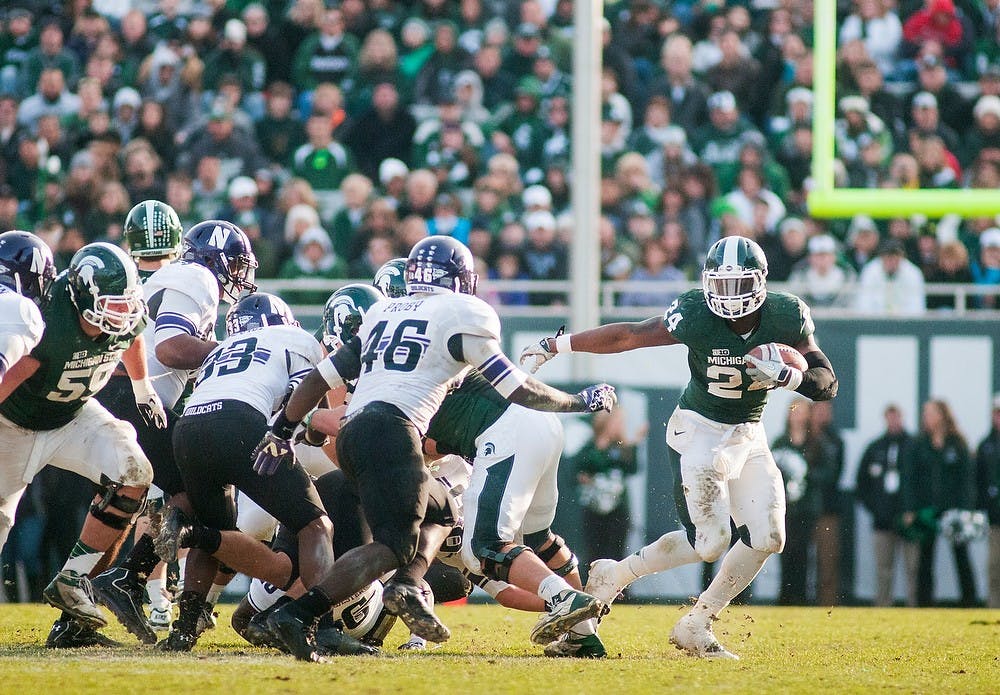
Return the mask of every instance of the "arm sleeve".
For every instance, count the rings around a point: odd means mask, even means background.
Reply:
[[[156,317],[154,333],[154,346],[170,338],[182,334],[202,338],[200,327],[203,322],[204,308],[202,303],[190,296],[168,288],[164,293],[163,299]]]
[[[795,391],[815,401],[831,400],[836,396],[838,388],[838,382],[831,364],[826,356],[820,350],[815,350],[804,355],[809,368],[803,372],[802,382]]]

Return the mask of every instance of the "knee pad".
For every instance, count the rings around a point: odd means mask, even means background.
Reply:
[[[472,584],[460,570],[440,562],[433,562],[424,577],[431,589],[436,603],[443,603],[460,599],[467,597],[472,589]]]
[[[508,581],[509,573],[514,559],[525,551],[532,552],[530,548],[524,545],[516,545],[505,552],[500,549],[504,546],[502,542],[478,549],[477,554],[482,562],[482,573],[488,578],[498,581]]]
[[[724,555],[729,548],[732,535],[729,527],[719,527],[706,530],[700,529],[696,532],[694,548],[701,559],[706,562],[714,562]]]
[[[562,565],[556,568],[551,568],[553,572],[559,576],[565,577],[578,568],[579,562],[574,553],[570,550],[561,536],[552,533],[550,529],[525,535],[524,540],[540,559],[548,566],[549,562],[558,554],[561,549],[566,548],[570,553],[569,559]],[[543,550],[538,549],[551,539],[551,544]]]
[[[139,500],[119,494],[119,490],[124,487],[124,483],[113,481],[102,475],[100,497],[91,506],[89,510],[91,515],[109,527],[121,530],[128,528],[133,518],[142,508],[145,500]],[[112,513],[107,511],[108,506],[126,515],[124,516]]]

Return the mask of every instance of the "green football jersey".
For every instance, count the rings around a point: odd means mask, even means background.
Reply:
[[[712,312],[706,303],[703,291],[699,289],[685,292],[667,308],[663,321],[668,331],[680,342],[687,346],[690,379],[679,401],[679,407],[696,412],[713,421],[730,424],[759,421],[767,399],[768,389],[749,390],[753,380],[747,375],[743,362],[744,355],[753,347],[771,342],[798,345],[815,331],[808,307],[797,297],[788,293],[769,292],[762,307],[759,326],[745,338],[733,332],[726,321]]]
[[[469,460],[476,456],[476,438],[486,429],[495,423],[507,409],[509,402],[495,390],[479,372],[472,370],[466,376],[461,386],[447,395],[439,409],[430,422],[426,436],[436,441],[439,450],[457,454]]]
[[[130,335],[114,337],[103,335],[94,340],[85,334],[80,325],[77,311],[70,298],[67,276],[64,271],[54,282],[49,299],[41,310],[45,328],[42,338],[30,355],[41,364],[33,375],[14,390],[0,406],[0,414],[18,426],[31,430],[51,430],[65,425],[75,417],[86,401],[103,388],[110,378],[123,353],[142,332],[146,323],[143,319]]]

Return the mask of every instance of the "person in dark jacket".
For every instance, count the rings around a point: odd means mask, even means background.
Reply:
[[[936,521],[946,509],[968,510],[973,508],[975,499],[972,461],[964,438],[958,429],[949,406],[943,400],[931,399],[923,403],[921,431],[915,441],[912,459],[902,475],[902,526],[904,535],[912,542],[907,551],[909,575],[916,578],[915,595],[910,595],[910,602],[920,606],[932,606],[934,594],[934,546],[938,530]],[[976,605],[975,588],[967,544],[963,542],[953,542],[952,547],[959,579],[962,605]]]
[[[989,565],[988,576],[989,580],[987,602],[988,607],[995,609],[1000,608],[1000,392],[993,395],[990,433],[980,443],[977,449],[976,462],[977,473],[976,486],[979,496],[977,507],[986,511],[989,523]]]
[[[371,107],[351,122],[344,138],[344,144],[351,150],[361,172],[372,180],[377,180],[379,167],[382,161],[389,158],[398,159],[407,164],[411,163],[410,157],[414,135],[417,127],[415,119],[401,103],[397,87],[389,82],[381,82],[374,87]]]
[[[846,494],[838,488],[844,462],[844,442],[833,425],[833,413],[830,401],[818,401],[811,404],[809,425],[810,437],[809,461],[811,483],[819,499],[819,512],[813,537],[816,548],[817,584],[816,595],[817,605],[830,606],[839,604],[842,584],[840,574],[850,572],[841,549],[843,512],[845,508]]]
[[[894,571],[897,553],[903,553],[903,540],[897,531],[897,523],[900,512],[901,469],[912,454],[913,438],[905,429],[902,412],[897,405],[891,404],[883,411],[886,427],[884,433],[870,443],[865,450],[859,465],[856,482],[856,497],[872,517],[876,571],[876,585],[874,605],[880,607],[892,606]]]

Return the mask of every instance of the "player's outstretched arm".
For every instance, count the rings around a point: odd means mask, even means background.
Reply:
[[[618,353],[640,348],[675,344],[679,343],[667,330],[662,318],[657,316],[640,322],[621,322],[609,324],[575,334],[559,333],[555,336],[542,339],[539,343],[529,346],[522,351],[519,362],[523,365],[531,359],[530,371],[534,373],[543,364],[556,354],[563,352],[584,352],[602,354]]]
[[[577,394],[570,394],[554,388],[528,375],[511,362],[501,350],[495,339],[461,333],[460,339],[449,341],[449,348],[456,360],[465,362],[475,367],[499,393],[512,402],[531,409],[550,412],[595,412],[599,410],[611,411],[617,401],[613,386],[606,384],[598,384],[587,388]]]
[[[215,340],[203,340],[195,336],[182,333],[179,333],[161,341],[157,341],[155,348],[155,354],[160,363],[169,368],[191,370],[200,368],[206,358],[218,344]]]

